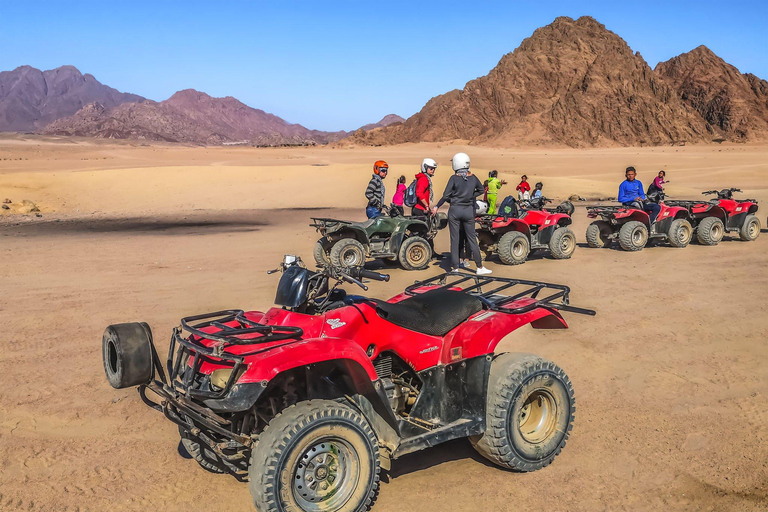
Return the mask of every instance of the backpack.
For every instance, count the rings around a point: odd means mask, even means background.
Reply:
[[[505,198],[501,203],[498,208],[497,213],[499,216],[510,217],[518,217],[518,209],[514,197],[510,195]]]
[[[414,179],[408,187],[405,192],[404,197],[404,205],[408,207],[414,207],[417,203],[417,197],[416,192],[418,179]]]

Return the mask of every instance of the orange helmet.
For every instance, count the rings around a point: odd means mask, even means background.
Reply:
[[[387,171],[389,166],[386,162],[382,160],[379,160],[374,163],[373,170],[374,174],[379,175],[382,170],[386,172]]]

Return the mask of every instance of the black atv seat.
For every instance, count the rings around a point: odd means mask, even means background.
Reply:
[[[482,309],[481,301],[465,292],[453,290],[431,290],[414,296],[397,303],[389,303],[375,300],[378,316],[394,324],[407,329],[425,334],[436,336],[443,336],[449,332],[469,317]]]

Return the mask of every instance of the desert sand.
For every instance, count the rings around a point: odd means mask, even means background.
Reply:
[[[410,144],[392,147],[214,148],[10,135],[0,137],[0,200],[11,198],[13,209],[0,211],[0,338],[0,509],[41,511],[162,510],[253,510],[247,486],[229,476],[206,473],[179,446],[177,428],[143,403],[134,389],[115,391],[106,383],[101,362],[101,334],[108,323],[148,321],[164,357],[167,337],[181,316],[227,308],[264,309],[270,307],[278,276],[267,275],[285,253],[299,254],[309,262],[316,235],[308,225],[311,214],[363,219],[363,192],[374,160],[389,161],[388,197],[400,173],[411,180],[423,156],[438,159],[436,190],[441,191],[449,175],[449,157],[457,151],[467,151],[479,176],[497,168],[513,189],[521,172],[545,184],[545,196],[563,199],[575,193],[590,199],[614,196],[626,165],[634,165],[646,186],[660,167],[667,171],[669,196],[699,198],[701,190],[734,186],[760,201],[763,223],[768,199],[768,146],[722,145],[596,149],[500,149],[450,144]],[[559,363],[573,380],[577,403],[575,427],[566,447],[550,467],[531,474],[508,473],[483,461],[463,439],[397,460],[383,481],[374,511],[513,510],[766,510],[768,506],[768,308],[768,232],[749,244],[728,237],[717,247],[649,247],[638,253],[590,249],[584,243],[585,203],[578,203],[573,225],[580,245],[570,261],[537,257],[511,268],[492,260],[487,264],[500,276],[523,277],[570,285],[572,304],[597,309],[597,317],[568,315],[569,331],[519,330],[502,342],[502,349],[532,352]],[[416,279],[440,272],[438,260],[430,269],[415,273],[384,266],[392,281],[372,284],[369,295],[388,298]],[[23,199],[37,203],[42,217],[13,213]],[[447,251],[448,234],[438,235],[437,249]]]

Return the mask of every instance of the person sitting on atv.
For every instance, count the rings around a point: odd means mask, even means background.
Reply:
[[[531,197],[531,199],[535,199],[543,197],[542,196],[543,183],[542,182],[538,182],[535,184],[535,188],[533,193]]]
[[[482,185],[477,177],[469,174],[470,162],[469,156],[464,153],[457,153],[451,160],[455,174],[451,176],[446,186],[443,196],[432,210],[433,215],[445,201],[450,204],[448,215],[451,245],[451,268],[453,272],[460,268],[460,257],[461,231],[463,230],[473,258],[477,266],[477,275],[483,275],[493,273],[483,266],[477,241],[477,236],[475,228],[475,206],[476,198],[484,193]]]
[[[383,184],[383,179],[387,177],[388,165],[384,160],[379,160],[374,163],[373,170],[374,174],[369,182],[365,192],[365,196],[368,200],[368,204],[366,208],[366,216],[371,219],[381,216],[384,203],[385,193],[385,188]]]
[[[631,166],[626,168],[625,173],[626,179],[620,184],[618,196],[618,201],[624,206],[643,210],[650,215],[650,222],[652,225],[661,209],[658,204],[646,200],[646,195],[641,182],[635,179],[636,175],[636,170]]]
[[[435,175],[437,164],[435,160],[430,158],[425,158],[422,163],[420,172],[416,174],[417,185],[416,186],[416,203],[412,208],[411,216],[417,216],[426,217],[432,209],[432,204],[434,196],[431,178]]]
[[[664,184],[669,182],[665,180],[665,170],[660,170],[657,176],[649,186],[647,192],[647,196],[655,192],[663,192]]]
[[[489,178],[487,181],[487,192],[488,214],[495,214],[497,210],[496,204],[498,191],[507,182],[498,178],[498,170],[493,170],[489,172]]]

